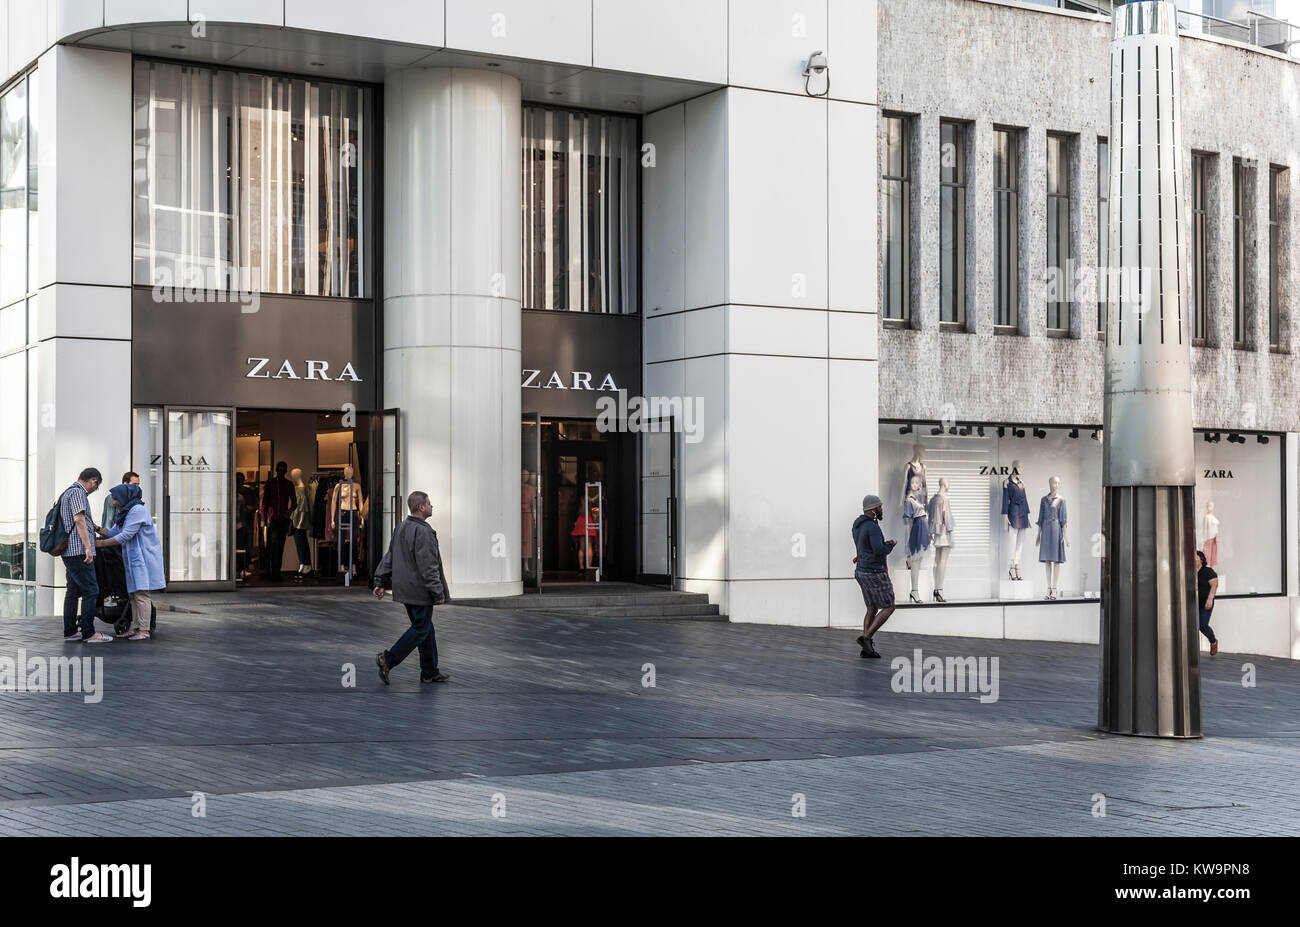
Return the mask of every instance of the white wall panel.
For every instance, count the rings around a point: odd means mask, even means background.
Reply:
[[[1100,622],[1100,603],[1059,604],[1054,603],[1049,605],[1021,606],[1007,606],[1004,610],[1004,631],[1006,639],[1044,640],[1091,644],[1099,644]]]
[[[878,115],[876,107],[834,101],[828,104],[828,226],[827,235],[829,308],[853,311],[875,311],[878,303],[877,211],[878,174],[875,168],[878,132]]]
[[[548,0],[544,4],[533,0],[446,0],[446,44],[448,48],[544,61],[588,65],[592,63],[592,23],[591,0]]]
[[[728,93],[728,147],[727,170],[729,247],[728,276],[729,301],[735,304],[769,305],[826,308],[827,295],[827,104],[809,98],[732,89]]]
[[[827,552],[827,475],[825,462],[828,458],[827,361],[815,359],[728,355],[727,458],[728,535],[738,541],[729,551],[729,579],[824,578]]]
[[[826,51],[830,66],[832,98],[875,104],[877,98],[877,38],[878,0],[828,0],[828,39]]]
[[[190,18],[197,19],[200,15],[210,22],[224,22],[258,24],[277,26],[284,26],[284,0],[190,0]]]
[[[804,94],[802,63],[814,50],[827,50],[827,0],[730,0],[729,41],[729,83],[737,86]]]
[[[720,305],[726,301],[726,271],[729,252],[727,220],[727,91],[719,91],[685,103],[685,130],[687,161],[685,168],[685,252],[689,257],[685,267],[684,302],[686,308]]]
[[[726,84],[727,76],[727,0],[657,0],[653,3],[632,3],[627,0],[593,0],[593,50],[595,67]]]
[[[679,359],[684,356],[682,335],[684,319],[690,314],[684,313],[676,313],[669,315],[645,318],[643,325],[643,339],[642,350],[644,363],[648,365],[660,361]]]
[[[1220,643],[1220,653],[1255,654],[1282,657],[1292,657],[1290,603],[1287,597],[1278,596],[1258,599],[1216,599],[1210,623]],[[1201,650],[1208,650],[1208,642],[1201,636]],[[1201,660],[1211,659],[1202,655]]]
[[[831,357],[859,359],[876,359],[878,350],[878,319],[874,313],[828,312],[828,337],[829,353]]]
[[[727,311],[726,349],[732,353],[812,357],[824,357],[827,353],[827,313],[817,310],[806,310],[767,306],[728,306]]]
[[[102,0],[47,0],[47,41],[52,44],[65,38],[81,33],[102,28],[104,24]]]
[[[963,608],[955,607],[933,608],[899,608],[880,631],[885,634],[902,633],[995,639],[1003,638],[1003,607],[998,606],[982,608]],[[899,653],[899,645],[887,639],[875,638],[879,649],[883,650],[887,659]],[[912,655],[910,649],[902,652],[908,657]]]
[[[188,18],[188,3],[184,0],[103,0],[105,26],[110,26],[134,23],[185,23]]]
[[[646,116],[642,125],[643,145],[653,145],[654,164],[642,168],[642,222],[643,298],[647,318],[661,311],[671,312],[683,308],[685,260],[686,162],[685,105],[679,104]]]
[[[49,46],[47,34],[47,0],[9,0],[8,21],[5,37],[8,49],[9,64],[14,72],[24,69],[45,51]]]
[[[131,291],[129,287],[83,286],[68,284],[55,284],[42,290],[38,299],[37,339],[42,340],[54,337],[72,337],[117,339],[129,336],[131,329]]]
[[[285,27],[440,47],[444,37],[444,10],[442,0],[388,0],[375,4],[359,4],[353,0],[284,0]]]
[[[852,561],[855,553],[851,532],[853,522],[862,511],[861,498],[870,493],[883,495],[879,490],[877,423],[878,365],[873,361],[830,360],[826,391],[830,425],[827,458],[828,480],[827,571],[831,577],[851,577],[854,569]]]
[[[720,354],[726,350],[726,326],[727,316],[725,307],[715,306],[710,308],[692,310],[682,314],[683,322],[683,357],[694,357]]]
[[[682,363],[681,396],[703,397],[701,440],[696,443],[681,442],[680,449],[682,480],[681,542],[679,548],[679,571],[682,576],[697,579],[721,580],[726,577],[727,557],[727,508],[726,359],[717,356],[687,360]],[[663,376],[655,365],[656,379]]]
[[[827,623],[829,588],[826,579],[808,579],[804,580],[736,581],[728,582],[729,612],[735,622],[790,625],[805,627],[825,627]]]

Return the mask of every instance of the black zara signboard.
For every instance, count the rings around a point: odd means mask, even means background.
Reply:
[[[641,320],[639,316],[525,309],[522,313],[522,368],[520,378],[522,412],[569,418],[595,418],[598,413],[596,402],[603,395],[617,399],[619,390],[626,390],[630,397],[641,393]]]
[[[374,411],[378,394],[374,303],[364,300],[321,300],[260,294],[255,302],[159,300],[153,288],[134,290],[132,326],[132,400],[137,405],[237,406],[273,409],[336,410],[351,402],[358,411]]]

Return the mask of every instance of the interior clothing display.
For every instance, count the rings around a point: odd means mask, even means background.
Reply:
[[[1203,546],[1202,551],[1205,556],[1207,566],[1215,566],[1218,562],[1218,544],[1217,537],[1212,537],[1205,540]]]
[[[287,478],[277,475],[267,479],[263,485],[261,514],[265,522],[282,519],[290,519],[297,503],[295,488]]]
[[[1007,517],[1011,528],[1026,529],[1030,527],[1029,516],[1029,509],[1024,484],[1017,478],[1010,478],[1004,483],[1001,510],[1001,514]]]
[[[917,494],[923,499],[929,499],[927,480],[927,468],[923,461],[914,460],[909,462],[906,468],[903,484],[903,497],[912,495],[911,484],[913,477],[919,478],[920,484]]]
[[[903,516],[905,524],[910,524],[908,538],[908,551],[911,556],[930,548],[930,534],[928,513],[925,505],[917,497],[909,496],[904,505]]]
[[[315,488],[315,483],[296,486],[295,493],[296,503],[292,518],[292,527],[295,531],[309,527],[312,511],[313,495]]]
[[[1059,496],[1054,497],[1049,494],[1042,497],[1038,516],[1039,542],[1039,562],[1066,563],[1064,530],[1067,520],[1067,511],[1065,499]]]
[[[534,556],[535,540],[535,533],[534,524],[537,489],[531,480],[523,483],[521,487],[521,542],[522,558],[531,560]]]
[[[941,492],[935,494],[930,500],[928,507],[929,529],[933,537],[933,545],[937,548],[951,546],[950,532],[955,528],[953,521],[947,495]]]

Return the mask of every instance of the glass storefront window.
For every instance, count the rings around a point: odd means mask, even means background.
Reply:
[[[168,577],[172,582],[229,580],[231,575],[229,542],[232,430],[232,416],[229,412],[168,410],[166,481],[170,515]]]
[[[1021,426],[959,426],[956,433],[931,434],[935,425],[894,422],[880,424],[880,495],[885,502],[884,535],[898,542],[888,561],[897,601],[906,603],[914,586],[922,603],[933,602],[936,588],[948,602],[1043,601],[1049,592],[1048,564],[1062,557],[1054,585],[1056,599],[1094,599],[1101,594],[1102,456],[1099,430]],[[1267,445],[1251,434],[1230,442],[1225,431],[1216,442],[1197,434],[1196,539],[1200,550],[1211,535],[1218,539],[1212,550],[1225,595],[1282,593],[1282,436],[1267,436]],[[936,497],[943,493],[949,524],[948,549],[941,554],[928,533],[930,523],[941,521]],[[1014,503],[1022,491],[1024,504],[1019,513],[1003,514],[1005,496]],[[914,521],[903,516],[926,514],[925,528],[914,531]],[[904,482],[918,474],[921,484],[909,493]],[[1011,477],[1019,476],[1020,488],[1006,491]],[[1044,514],[1046,505],[1064,516],[1058,519]],[[1057,543],[1053,521],[1065,523]],[[1053,503],[1051,478],[1060,480]],[[1207,510],[1217,521],[1206,522]]]
[[[0,395],[6,398],[0,402],[0,580],[23,580],[25,575],[24,562],[24,549],[26,545],[26,387],[25,352],[19,351],[0,358]]]
[[[25,81],[19,81],[0,98],[0,306],[9,305],[27,294],[26,272],[28,262],[27,243],[27,89]]]
[[[639,170],[638,121],[634,118],[527,105],[523,106],[523,290],[524,308],[609,313],[639,312]]]
[[[134,77],[135,162],[134,281],[139,285],[358,298],[366,295],[369,202],[366,168],[371,127],[371,92],[364,87],[137,59]]]

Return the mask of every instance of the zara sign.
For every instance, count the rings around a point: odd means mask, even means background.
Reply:
[[[593,419],[598,415],[597,400],[604,396],[616,396],[620,389],[637,395],[641,388],[641,321],[639,316],[538,310],[524,310],[522,314],[521,405],[523,412],[554,416]]]

